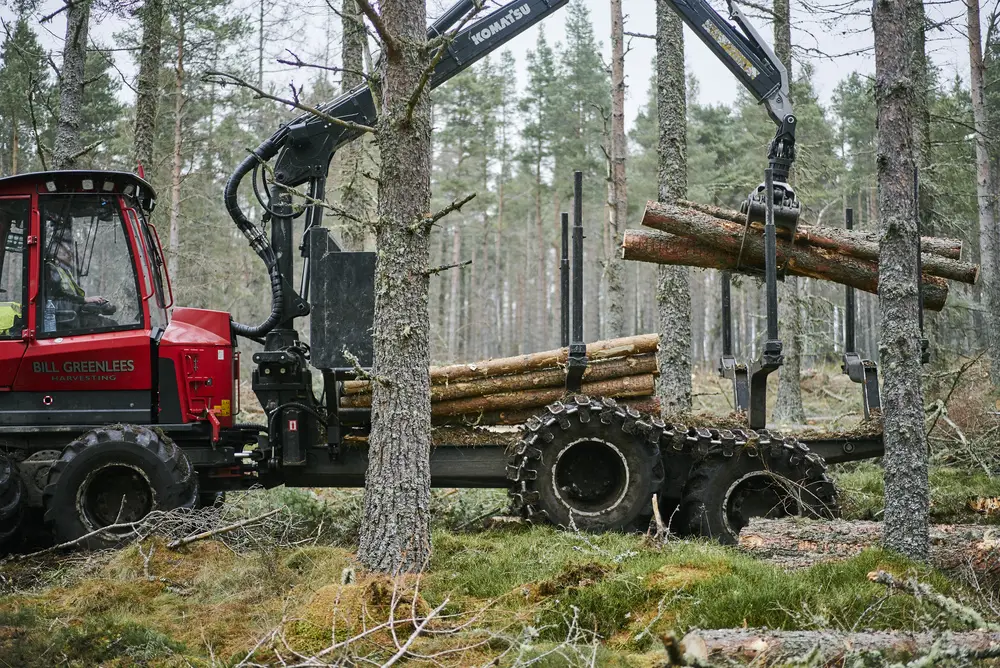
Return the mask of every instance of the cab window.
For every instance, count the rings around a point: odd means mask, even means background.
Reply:
[[[116,197],[96,195],[54,195],[39,198],[42,258],[41,293],[38,303],[39,336],[59,336],[125,329],[142,328],[143,314],[130,243]]]
[[[23,306],[27,303],[25,270],[26,264],[25,241],[30,212],[30,197],[17,199],[0,199],[0,339],[21,339],[27,316]]]

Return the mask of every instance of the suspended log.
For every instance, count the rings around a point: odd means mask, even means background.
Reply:
[[[723,250],[690,238],[649,230],[626,230],[623,240],[623,259],[663,264],[690,266],[715,269],[756,276],[760,276],[764,264],[763,241],[759,236],[748,235],[742,259],[738,258],[740,237],[735,237],[735,249]],[[878,272],[877,263],[835,253],[827,249],[817,248],[793,247],[789,250],[785,241],[785,252],[779,242],[778,260],[784,263],[786,274],[804,276],[841,283],[875,295],[878,291]],[[944,279],[925,275],[923,282],[924,307],[928,310],[939,311],[944,307],[948,293],[948,286]]]
[[[803,521],[796,519],[773,520],[755,518],[741,531],[738,542],[740,549],[752,555],[788,568],[805,567],[820,562],[847,559],[870,547],[880,545],[882,540],[882,524],[877,522],[835,520],[831,521]],[[991,527],[977,525],[933,525],[930,530],[930,562],[941,570],[956,572],[972,570],[982,582],[1000,583],[1000,541],[993,537]]]
[[[431,402],[446,401],[466,397],[487,395],[540,388],[564,387],[566,375],[564,368],[553,368],[521,374],[491,377],[462,382],[431,385]],[[625,376],[652,373],[657,373],[657,364],[654,353],[645,354],[596,362],[587,366],[583,378],[585,382],[592,382]],[[346,407],[370,406],[370,382],[366,381],[364,387],[353,387],[354,396],[345,396],[342,405]]]
[[[568,358],[568,348],[562,348],[554,350],[464,364],[459,364],[430,368],[431,384],[451,383],[456,381],[524,373],[536,370],[557,367],[566,363]],[[587,344],[587,357],[591,361],[608,359],[656,352],[658,341],[658,334],[644,334],[628,337],[598,341]],[[344,381],[343,394],[356,394],[367,390],[368,381]]]
[[[764,238],[760,228],[752,227],[748,230],[744,225],[714,217],[697,210],[664,203],[649,202],[643,217],[643,225],[665,232],[693,239],[727,252],[743,253],[743,257],[752,263],[763,265]],[[812,228],[813,237],[822,239],[822,243],[811,243],[810,238],[801,234],[797,236],[795,245],[783,238],[777,239],[777,255],[780,264],[797,264],[806,275],[825,280],[837,280],[825,277],[832,263],[853,265],[855,271],[862,270],[878,261],[878,247],[868,242],[859,242],[846,231],[829,228]],[[978,276],[978,266],[924,253],[924,274],[975,284]],[[868,265],[857,264],[858,259],[869,259]]]
[[[849,231],[842,228],[804,225],[800,223],[797,228],[796,242],[811,236],[818,237],[813,243],[822,245],[828,231],[832,230],[835,235],[845,240],[834,246],[825,246],[833,248],[845,248],[844,252],[866,259],[878,260],[878,240],[875,233],[857,230]],[[964,242],[958,239],[935,237],[921,237],[921,247],[924,254],[930,254],[955,260],[960,260]],[[745,215],[726,208],[684,200],[678,200],[677,205],[699,211],[711,216],[743,225],[745,221]]]
[[[545,407],[538,407],[529,409],[496,411],[452,416],[444,416],[432,417],[432,423],[436,425],[471,426],[502,425],[522,425],[531,417],[545,414]],[[649,415],[659,416],[661,411],[659,399],[653,397],[619,400],[619,404]]]
[[[431,403],[431,417],[473,414],[530,409],[542,407],[565,396],[567,391],[562,387],[556,387],[474,397]],[[581,388],[581,394],[619,398],[651,396],[654,392],[655,379],[652,374],[623,377],[583,384]]]
[[[1000,635],[989,631],[969,631],[951,632],[867,631],[849,632],[832,630],[784,631],[757,629],[719,629],[694,631],[684,638],[681,644],[688,655],[703,659],[728,659],[742,664],[749,661],[756,665],[772,665],[793,657],[804,657],[816,649],[820,654],[819,660],[808,665],[838,665],[848,653],[854,655],[869,652],[880,653],[902,658],[933,654],[939,658],[973,659],[1000,656]]]

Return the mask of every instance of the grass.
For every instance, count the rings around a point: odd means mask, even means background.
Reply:
[[[874,549],[849,560],[789,573],[716,544],[678,541],[657,549],[644,544],[641,536],[614,534],[587,536],[540,528],[460,533],[439,529],[434,532],[434,557],[414,599],[408,592],[396,614],[406,616],[412,604],[422,613],[448,599],[447,613],[485,610],[475,632],[448,639],[428,639],[423,648],[470,642],[485,629],[509,638],[529,639],[534,653],[564,640],[574,614],[581,629],[601,637],[600,665],[642,665],[659,655],[657,633],[757,625],[780,629],[853,628],[891,629],[946,628],[928,604],[904,593],[886,597],[885,588],[867,581],[867,572],[881,568],[902,576],[913,574],[943,592],[963,595],[940,574]],[[213,665],[230,665],[243,658],[256,641],[285,618],[288,643],[299,651],[316,651],[329,644],[331,624],[336,618],[341,638],[387,618],[394,584],[383,577],[358,573],[349,551],[340,547],[314,546],[236,554],[217,542],[205,541],[175,553],[154,540],[143,546],[154,551],[149,566],[152,582],[145,577],[142,556],[135,546],[107,558],[100,566],[87,568],[78,579],[64,574],[58,585],[46,585],[0,598],[0,656],[13,665]],[[482,663],[501,651],[506,640],[448,657],[452,666]],[[402,584],[407,593],[417,582],[412,578]]]
[[[969,500],[981,497],[1000,497],[1000,478],[987,476],[985,472],[979,469],[971,470],[948,466],[931,466],[929,476],[931,500],[930,513],[932,523],[1000,523],[1000,514],[983,515],[971,511],[968,506]],[[884,491],[883,472],[881,466],[869,461],[831,468],[841,494],[841,504],[845,519],[880,520],[884,503]]]

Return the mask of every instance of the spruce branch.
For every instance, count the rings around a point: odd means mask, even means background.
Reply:
[[[437,212],[429,215],[413,223],[409,227],[409,232],[414,233],[421,231],[427,231],[440,220],[454,211],[459,211],[466,204],[477,196],[477,193],[473,193],[459,200],[455,200],[445,207]]]
[[[298,92],[292,87],[293,99],[284,98],[270,93],[236,75],[213,70],[207,72],[201,79],[207,83],[216,83],[223,86],[232,84],[248,89],[254,93],[256,99],[268,99],[309,113],[326,122],[362,133],[375,132],[373,127],[337,118],[311,105],[302,102],[298,96]]]

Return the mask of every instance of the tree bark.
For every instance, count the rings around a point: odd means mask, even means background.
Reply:
[[[627,225],[627,213],[628,207],[626,169],[627,142],[625,130],[624,104],[626,87],[624,69],[624,36],[622,0],[610,0],[611,16],[611,98],[612,104],[609,167],[608,191],[610,250],[606,255],[607,300],[605,336],[611,338],[624,336],[625,330],[625,270],[624,263],[617,250],[621,242],[621,235]]]
[[[456,382],[455,381],[506,375],[553,367],[565,364],[568,358],[568,348],[561,348],[552,350],[479,362],[436,367],[429,370],[432,383]],[[591,361],[656,352],[658,337],[655,333],[593,342],[587,345],[587,356]]]
[[[680,234],[696,239],[703,230],[708,243],[723,244],[719,248],[732,249],[735,240],[737,251],[744,240],[754,238],[756,242],[763,238],[763,230],[757,226],[751,226],[744,236],[744,220],[733,220],[738,214],[731,216],[727,210],[701,205],[688,207],[686,202],[674,207],[666,207],[657,203],[649,202],[643,217],[643,225],[675,234]],[[871,240],[867,234],[822,226],[800,226],[793,242],[778,237],[779,248],[816,248],[829,250],[853,258],[877,261],[879,257],[877,241]],[[972,284],[979,280],[980,270],[976,264],[959,261],[943,255],[926,251],[922,255],[922,268],[925,274]],[[957,243],[960,251],[961,241],[923,237],[929,245],[951,255]],[[700,232],[691,230],[687,233],[677,230],[690,221]],[[724,229],[731,238],[722,242],[718,236]]]
[[[763,236],[747,233],[744,244],[741,227],[676,211],[670,215],[659,218],[654,224],[657,229],[685,236],[711,246],[722,253],[713,268],[735,270],[747,273],[759,273],[764,267]],[[777,245],[779,262],[789,274],[804,276],[841,283],[874,294],[878,294],[879,268],[874,262],[859,259],[822,248],[814,248],[790,244],[787,240],[779,239]],[[949,290],[945,279],[924,274],[923,279],[925,308],[937,311],[943,308]],[[625,245],[633,243],[640,231],[630,231],[626,234]],[[705,260],[705,255],[699,255],[692,260]],[[742,259],[739,253],[742,245]]]
[[[988,112],[985,97],[985,73],[981,43],[980,12],[978,0],[968,0],[967,5],[967,24],[971,73],[970,78],[976,153],[976,180],[979,226],[980,261],[984,273],[981,293],[984,303],[982,312],[986,322],[987,338],[987,350],[991,359],[990,378],[994,387],[1000,385],[1000,273],[1000,234],[997,230],[991,194],[991,169],[988,140],[990,130]]]
[[[425,0],[386,0],[381,3],[381,22],[391,41],[384,43],[380,61],[382,86],[376,141],[381,153],[375,233],[378,256],[375,280],[375,314],[373,326],[374,376],[387,380],[376,384],[373,391],[372,418],[358,561],[370,570],[394,574],[419,571],[427,565],[431,549],[429,528],[430,480],[430,429],[428,276],[430,227],[411,225],[424,218],[430,209],[431,138],[430,105],[427,87],[417,96],[416,92],[427,64]]]
[[[831,521],[802,521],[798,518],[774,519],[753,518],[739,535],[739,546],[742,551],[785,568],[806,568],[818,563],[848,559],[882,542],[883,526],[880,522],[835,520]],[[989,537],[989,527],[980,525],[934,525],[929,528],[930,543],[929,561],[935,568],[952,573],[970,569],[980,578],[989,578],[989,582],[981,580],[983,586],[991,587],[1000,580],[1000,543]]]
[[[687,195],[686,105],[686,85],[684,65],[684,44],[682,22],[666,2],[656,2],[656,60],[658,139],[658,199],[662,202],[672,202]],[[658,355],[660,375],[657,390],[663,415],[689,411],[692,405],[691,376],[691,294],[688,267],[659,266],[657,270],[656,300],[657,308],[657,328],[660,337]]]
[[[887,653],[908,658],[920,655],[951,650],[958,654],[995,651],[997,640],[996,633],[987,631],[940,632],[874,631],[849,632],[830,630],[785,631],[757,629],[698,630],[686,636],[683,643],[689,652],[691,646],[704,644],[705,651],[713,659],[727,659],[743,663],[749,661],[756,665],[782,665],[781,659],[801,658],[818,649],[820,655],[815,665],[840,665],[847,655],[863,655],[868,652]],[[886,656],[882,665],[890,664]]]
[[[59,79],[60,100],[58,119],[53,150],[52,170],[76,169],[83,150],[81,135],[82,112],[85,80],[85,68],[90,12],[90,0],[84,0],[67,5],[66,13],[66,28],[62,66]]]
[[[879,273],[879,299],[882,323],[879,347],[883,379],[884,467],[885,487],[884,544],[918,561],[928,558],[928,515],[929,491],[922,394],[920,332],[918,322],[918,237],[912,187],[914,164],[912,144],[912,53],[908,44],[909,0],[875,0],[873,14],[876,62],[877,150],[877,178],[880,248]]]
[[[823,226],[811,226],[800,222],[797,228],[795,239],[796,244],[803,240],[815,245],[838,250],[859,258],[877,260],[879,251],[877,233],[860,230],[847,231],[843,229]],[[925,263],[933,261],[933,255],[956,260],[961,260],[964,242],[958,239],[924,236],[920,240]],[[705,213],[711,216],[743,225],[746,219],[746,215],[727,208],[685,200],[677,200],[678,205]]]
[[[563,387],[566,379],[565,368],[555,368],[510,375],[479,379],[463,382],[431,385],[431,402],[444,401],[467,397],[552,387]],[[656,373],[656,364],[654,355],[646,354],[589,364],[582,379],[589,382],[634,375]],[[345,387],[341,405],[347,407],[370,406],[370,382],[360,381],[364,384]]]
[[[346,251],[364,251],[365,229],[363,222],[368,219],[368,198],[363,175],[364,151],[365,138],[359,138],[350,142],[337,153],[337,158],[340,162],[340,203],[345,215],[341,216],[343,246]],[[346,70],[342,73],[341,92],[346,93],[362,83],[364,39],[366,35],[361,13],[355,0],[342,0],[342,34],[341,65]]]
[[[146,0],[141,10],[142,27],[143,31],[137,81],[133,153],[134,161],[147,171],[147,179],[153,167],[153,152],[159,96],[159,78],[161,66],[161,55],[163,16],[163,0]]]
[[[773,413],[774,420],[802,425],[805,420],[800,383],[801,363],[802,329],[798,277],[788,275],[779,288],[778,318],[783,348],[784,362],[779,371],[779,385]],[[786,69],[789,82],[793,78],[792,65],[790,9],[790,0],[773,0],[775,54]],[[798,174],[793,170],[790,176],[793,186]]]
[[[176,280],[179,276],[180,210],[182,175],[183,139],[183,112],[186,100],[184,92],[185,74],[184,66],[185,60],[185,29],[186,19],[183,6],[178,7],[177,20],[178,31],[175,70],[173,153],[171,176],[171,197],[169,222],[168,261],[168,275]]]
[[[432,416],[446,416],[463,415],[506,410],[519,410],[544,406],[567,395],[565,387],[556,387],[463,398],[431,403]],[[618,398],[651,396],[655,388],[655,378],[651,373],[610,379],[582,384],[580,394]]]

